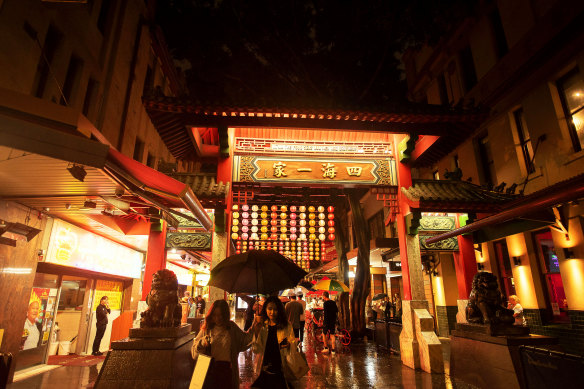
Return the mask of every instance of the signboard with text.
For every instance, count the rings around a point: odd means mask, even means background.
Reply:
[[[97,280],[93,302],[92,311],[94,311],[100,303],[100,301],[103,296],[107,296],[110,309],[113,310],[121,310],[122,304],[123,284],[122,282],[101,280]]]
[[[76,267],[81,269],[139,279],[141,275],[141,270],[143,259],[143,254],[139,252],[73,225],[57,219],[54,221],[45,262],[52,263],[63,266]]]
[[[395,160],[386,158],[372,159],[311,158],[255,156],[234,156],[234,163],[233,180],[237,182],[306,183],[333,184],[349,184],[354,183],[374,185],[383,185],[392,186],[397,184]]]

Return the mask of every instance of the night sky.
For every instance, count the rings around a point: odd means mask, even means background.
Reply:
[[[425,41],[436,42],[456,21],[468,14],[476,2],[472,0],[454,0],[437,2],[416,0],[406,1],[337,0],[333,1],[234,1],[169,0],[157,2],[157,22],[161,25],[173,56],[185,70],[191,97],[203,102],[225,104],[308,107],[340,107],[379,106],[405,100],[406,89],[403,71],[399,58],[405,47],[414,47]]]

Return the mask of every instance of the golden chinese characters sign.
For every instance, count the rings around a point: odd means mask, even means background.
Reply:
[[[395,161],[391,159],[367,159],[307,158],[248,156],[234,156],[234,181],[247,182],[291,182],[302,183],[313,182],[335,184],[344,184],[355,183],[379,185],[397,185]]]
[[[93,302],[92,310],[94,311],[100,303],[100,301],[103,296],[107,296],[110,309],[113,310],[121,310],[122,303],[123,287],[123,282],[101,280],[97,280]]]

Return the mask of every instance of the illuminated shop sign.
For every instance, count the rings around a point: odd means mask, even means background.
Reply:
[[[252,249],[261,249],[274,250],[287,257],[305,270],[318,266],[326,259],[327,247],[334,244],[335,234],[334,207],[330,206],[282,205],[244,205],[233,205],[232,210],[231,235],[236,248],[236,253],[242,253]]]
[[[55,220],[53,226],[45,262],[109,274],[139,279],[141,275],[141,268],[144,254],[60,220]]]
[[[237,137],[235,144],[235,151],[239,153],[255,154],[276,153],[284,153],[322,155],[324,154],[353,156],[377,158],[383,156],[389,156],[393,155],[392,148],[392,144],[388,142],[330,142],[299,140],[283,140],[247,138]]]
[[[393,186],[397,183],[395,161],[391,159],[377,159],[373,160],[361,159],[317,158],[310,159],[289,157],[284,158],[256,156],[234,156],[234,182],[266,182],[277,183],[281,182],[294,183],[344,184],[357,183],[361,184]]]

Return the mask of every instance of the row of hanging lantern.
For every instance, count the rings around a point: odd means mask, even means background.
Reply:
[[[241,253],[253,249],[262,249],[275,250],[291,259],[299,266],[306,270],[310,269],[310,261],[318,261],[323,258],[327,242],[333,243],[335,236],[334,207],[315,206],[277,205],[233,205],[232,210],[231,237],[235,242],[236,253]]]

